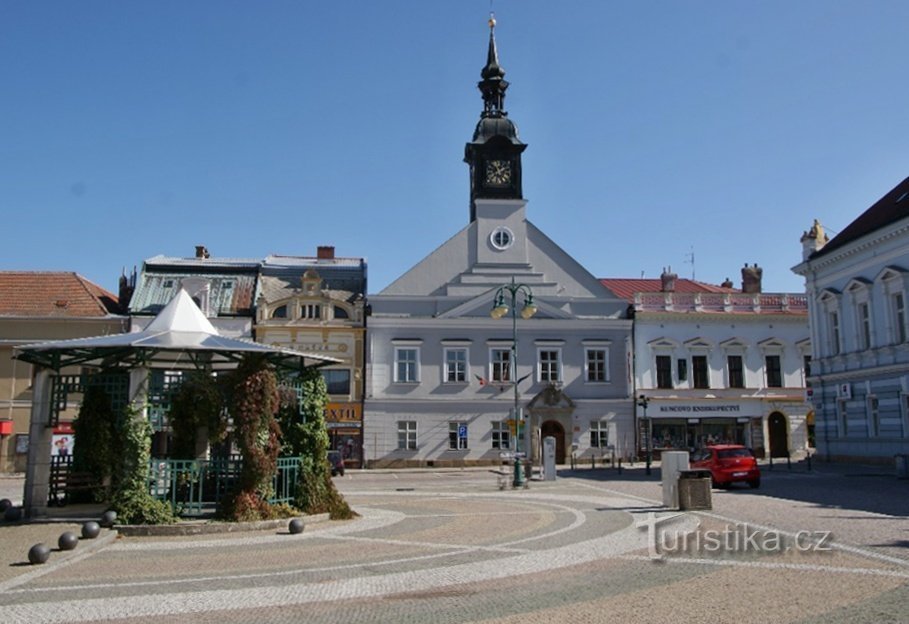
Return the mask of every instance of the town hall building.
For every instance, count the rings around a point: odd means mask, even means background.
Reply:
[[[488,57],[478,85],[485,105],[464,157],[470,172],[469,224],[380,292],[369,297],[368,358],[363,441],[366,466],[457,466],[498,463],[516,451],[538,460],[541,440],[552,436],[559,463],[570,456],[604,458],[633,454],[635,443],[629,368],[631,323],[626,314],[628,305],[528,220],[522,188],[522,155],[526,147],[503,106],[508,83],[497,56],[494,20],[490,20]]]

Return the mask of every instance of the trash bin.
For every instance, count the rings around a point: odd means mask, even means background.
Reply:
[[[896,476],[900,479],[909,479],[909,454],[896,454],[895,459]]]
[[[709,470],[688,469],[680,471],[678,484],[679,504],[679,510],[712,510],[711,485],[711,474]]]

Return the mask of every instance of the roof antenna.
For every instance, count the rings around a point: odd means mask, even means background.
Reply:
[[[692,267],[692,271],[691,276],[692,281],[695,281],[695,254],[692,246],[690,247],[691,253],[685,254],[685,258],[684,263],[690,263]]]

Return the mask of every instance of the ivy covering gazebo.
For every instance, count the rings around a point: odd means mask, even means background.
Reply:
[[[37,367],[33,390],[24,498],[24,512],[30,518],[46,516],[51,485],[52,436],[69,394],[87,391],[89,382],[84,375],[67,375],[60,372],[67,367],[81,366],[96,369],[100,373],[92,376],[92,383],[104,385],[115,410],[126,410],[127,406],[133,406],[133,417],[149,419],[150,371],[157,370],[176,372],[204,371],[210,373],[233,370],[250,357],[257,357],[279,370],[302,373],[309,369],[340,361],[329,356],[270,346],[252,341],[221,336],[186,292],[182,288],[174,298],[143,331],[139,332],[32,344],[19,347],[16,357]]]

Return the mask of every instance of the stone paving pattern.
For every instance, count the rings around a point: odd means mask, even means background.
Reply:
[[[713,490],[713,511],[678,514],[662,508],[658,469],[648,478],[640,468],[562,471],[557,482],[533,481],[528,489],[500,490],[498,475],[486,470],[418,471],[352,471],[335,482],[361,517],[352,521],[310,524],[302,535],[265,531],[208,536],[110,539],[88,552],[53,553],[47,566],[25,565],[27,549],[34,540],[54,544],[59,533],[75,525],[53,524],[0,525],[0,609],[4,622],[272,622],[353,623],[360,622],[445,623],[726,622],[794,623],[909,622],[909,484],[871,467],[817,465],[810,473],[803,467],[765,469],[762,489]],[[653,561],[647,531],[638,525],[648,518],[664,518],[660,527],[691,540],[744,525],[760,536],[783,537],[778,551],[666,547],[661,560]],[[795,531],[831,531],[836,548],[828,552],[800,552],[793,549]]]

